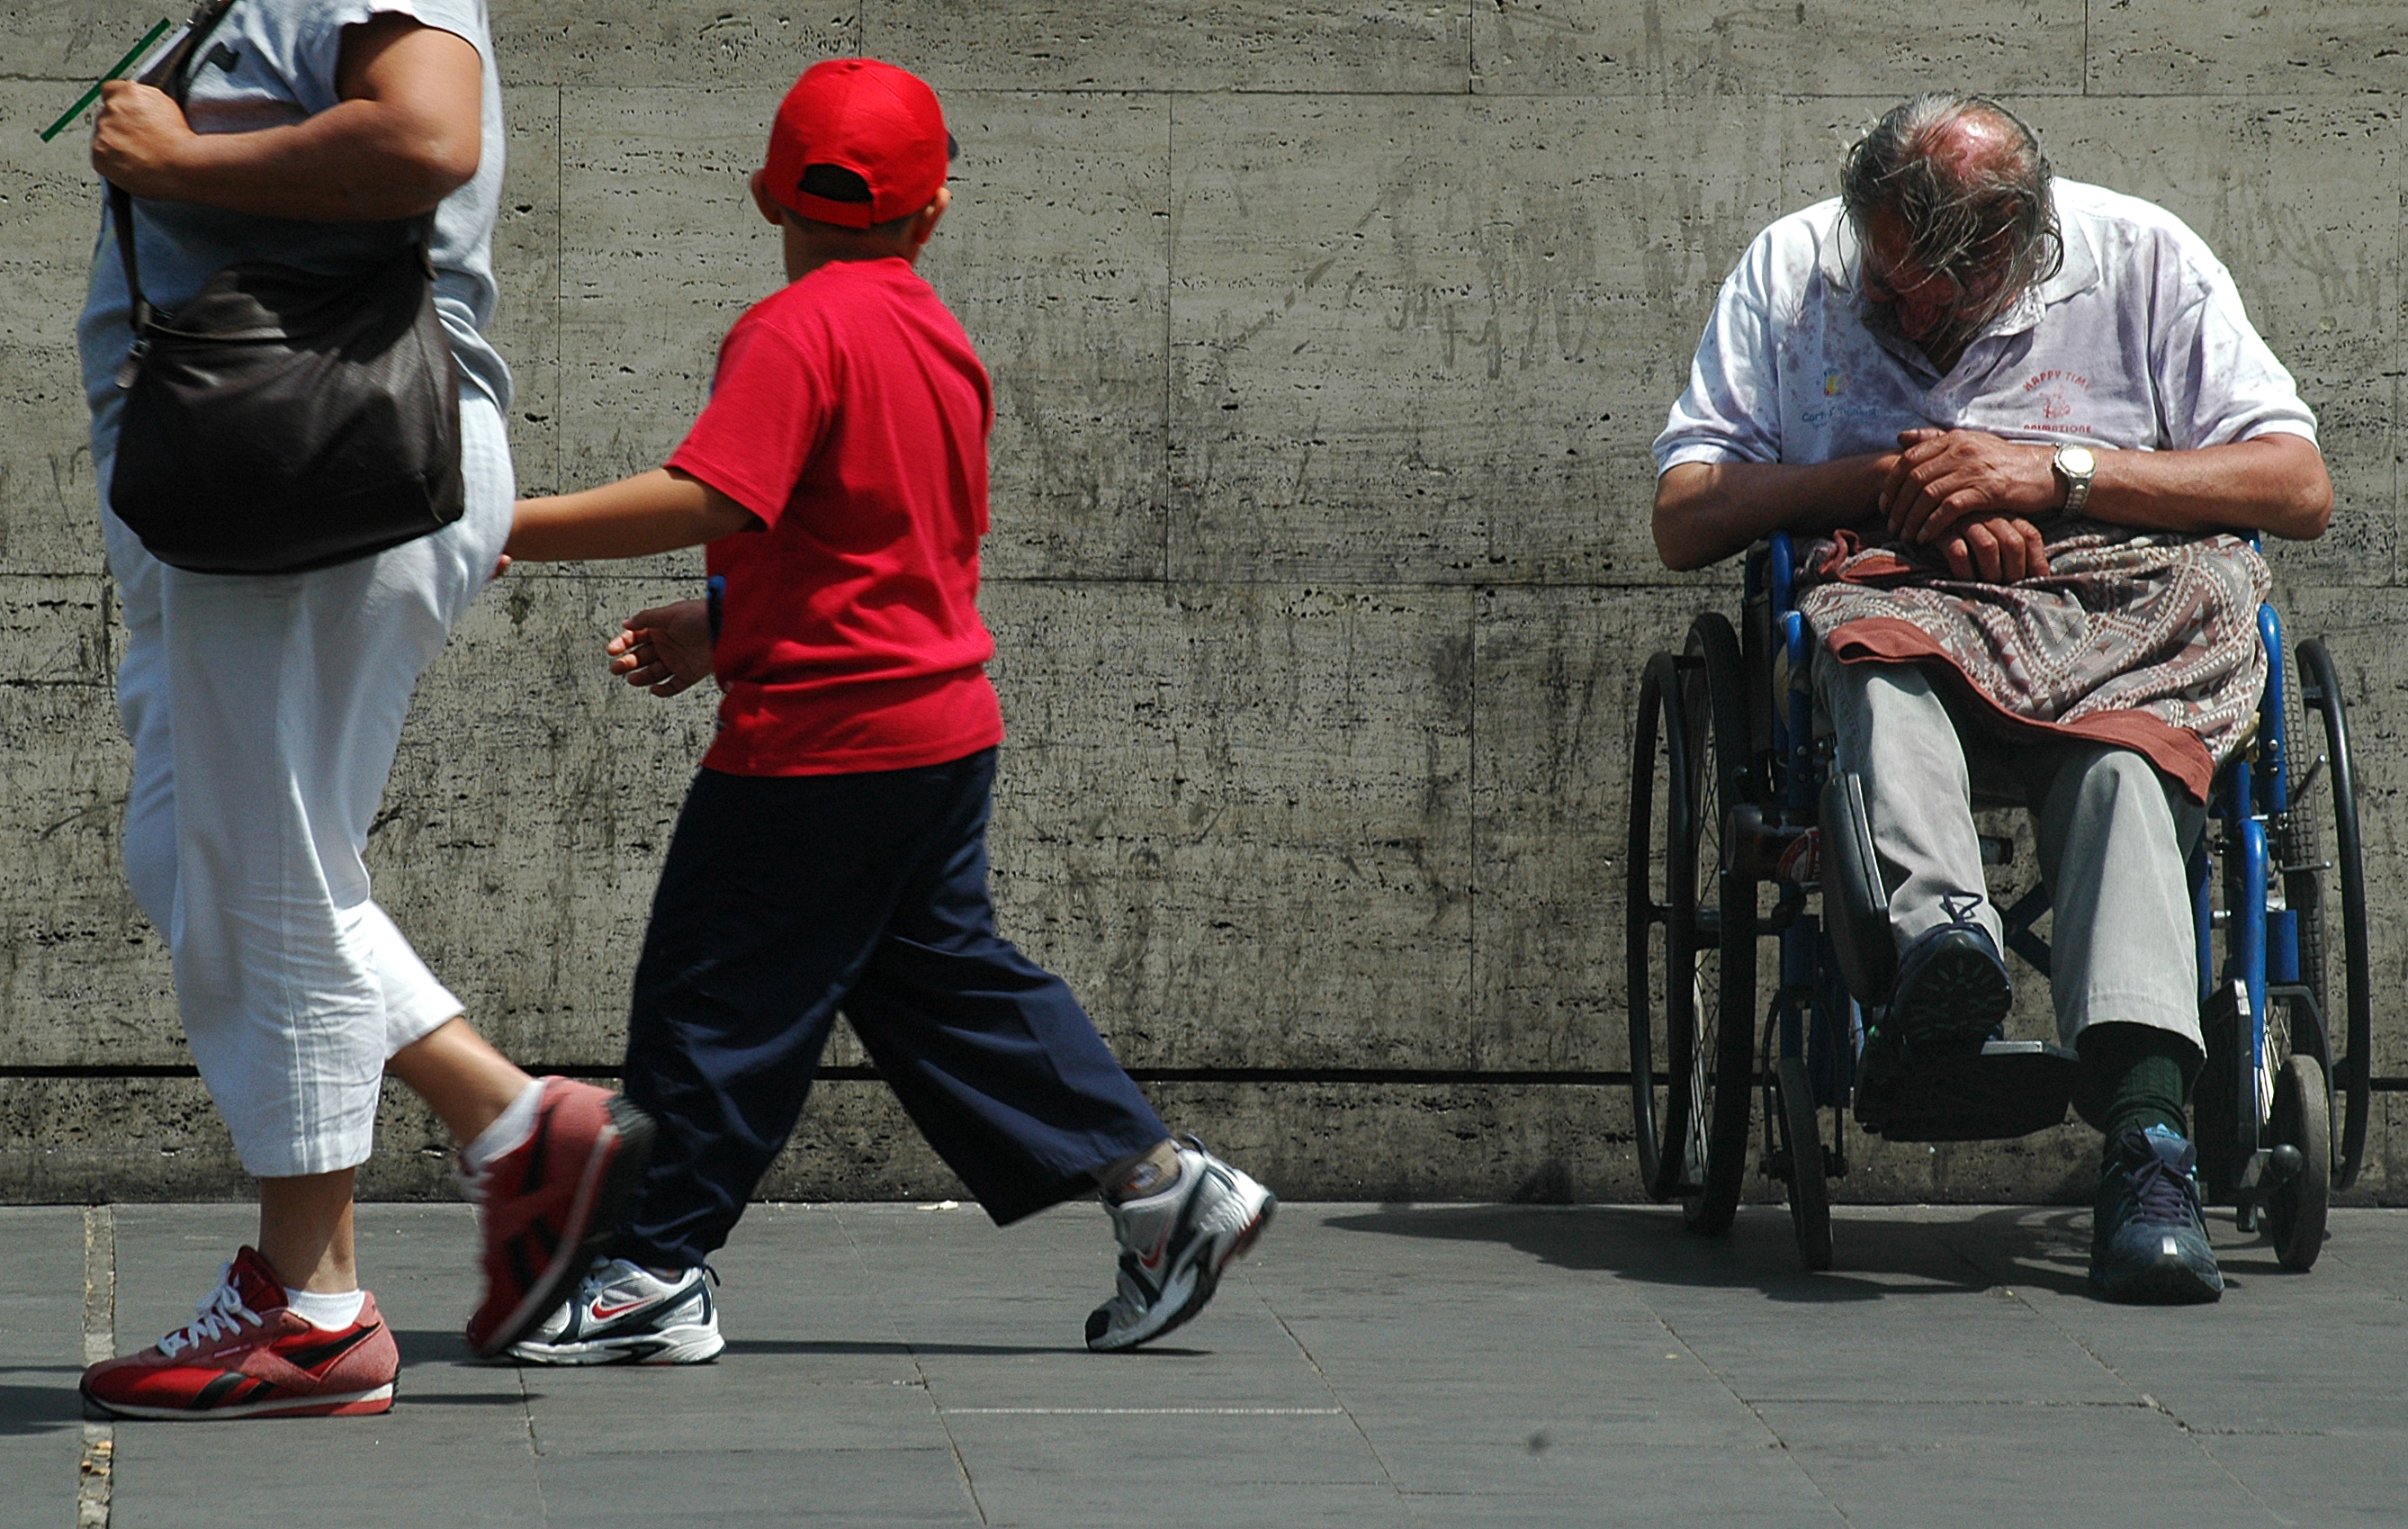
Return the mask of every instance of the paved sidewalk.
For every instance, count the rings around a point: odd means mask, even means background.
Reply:
[[[1097,1209],[1074,1206],[998,1234],[971,1207],[756,1207],[720,1262],[729,1352],[715,1365],[680,1370],[537,1371],[470,1364],[456,1334],[473,1296],[468,1214],[461,1207],[363,1207],[361,1256],[406,1359],[398,1408],[385,1419],[88,1428],[73,1393],[91,1320],[121,1348],[139,1347],[187,1316],[251,1222],[239,1206],[0,1208],[0,1525],[76,1523],[79,1462],[92,1461],[83,1522],[119,1529],[366,1525],[1304,1525],[1474,1524],[2172,1526],[2408,1523],[2408,1429],[2400,1400],[2408,1345],[2408,1216],[2344,1211],[2314,1274],[2285,1276],[2265,1247],[2219,1228],[2231,1291],[2216,1308],[2138,1311],[2096,1304],[2081,1285],[2088,1213],[2068,1209],[1869,1208],[1839,1213],[1840,1273],[1799,1273],[1782,1212],[1750,1208],[1731,1238],[1704,1243],[1655,1208],[1290,1206],[1208,1313],[1161,1350],[1104,1358],[1080,1349],[1081,1322],[1111,1283],[1111,1248]]]

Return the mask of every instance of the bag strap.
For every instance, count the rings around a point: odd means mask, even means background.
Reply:
[[[194,71],[190,65],[195,50],[230,10],[236,0],[200,0],[188,21],[184,36],[138,79],[140,83],[165,89],[180,107],[186,102]],[[117,243],[130,294],[129,323],[138,337],[149,326],[155,313],[140,289],[130,194],[113,182],[109,184],[109,199]]]

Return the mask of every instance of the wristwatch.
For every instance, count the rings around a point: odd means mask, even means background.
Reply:
[[[2070,516],[2081,514],[2090,493],[2096,466],[2095,455],[2089,448],[2076,444],[2064,444],[2056,449],[2052,468],[2064,488],[2064,498],[2058,513]]]

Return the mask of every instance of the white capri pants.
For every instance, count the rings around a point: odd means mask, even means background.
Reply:
[[[179,1012],[200,1074],[226,1122],[244,1167],[260,1178],[317,1174],[355,1166],[368,1158],[385,1060],[463,1010],[372,898],[363,853],[394,760],[415,683],[489,576],[509,533],[514,484],[502,414],[480,392],[464,386],[461,404],[466,512],[452,527],[369,558],[304,574],[251,577],[191,573],[159,564],[108,508],[109,463],[97,464],[108,563],[121,591],[129,639],[118,674],[119,708],[135,757],[122,840],[126,873],[138,902],[170,944]]]

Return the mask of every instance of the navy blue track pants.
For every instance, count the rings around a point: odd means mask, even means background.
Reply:
[[[1000,1225],[1094,1189],[1094,1171],[1153,1147],[1168,1134],[1062,980],[1038,966],[995,932],[985,841],[996,750],[990,749],[944,765],[854,775],[746,777],[702,770],[686,799],[666,860],[635,981],[624,1079],[626,1093],[659,1122],[656,1152],[614,1251],[650,1265],[692,1266],[724,1245],[753,1190],[791,1134],[839,1007],[922,1134]]]

